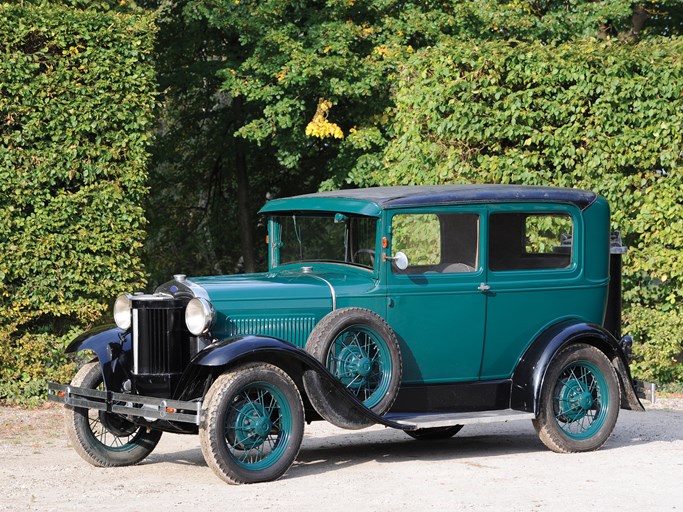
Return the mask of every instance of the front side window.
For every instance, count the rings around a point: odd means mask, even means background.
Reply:
[[[393,215],[392,222],[392,253],[404,252],[408,258],[410,264],[404,272],[393,267],[394,272],[411,274],[428,272],[451,273],[474,272],[478,266],[479,219],[478,214],[460,213],[443,213],[437,214],[413,213]]]
[[[573,248],[573,222],[571,216],[566,214],[516,213],[495,213],[490,216],[489,238],[490,268],[495,271],[520,270],[565,269],[571,264]]]
[[[273,254],[272,261],[274,266],[296,263],[317,262],[334,262],[350,264],[368,268],[374,268],[377,219],[373,217],[355,216],[337,213],[312,215],[304,214],[281,215],[272,217],[274,240],[272,246]]]

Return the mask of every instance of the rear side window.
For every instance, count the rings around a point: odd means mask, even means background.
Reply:
[[[573,234],[574,228],[571,216],[566,214],[522,213],[495,213],[490,216],[489,240],[490,269],[496,271],[521,270],[565,269],[571,265],[573,251]]]

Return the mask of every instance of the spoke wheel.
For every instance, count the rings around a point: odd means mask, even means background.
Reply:
[[[311,333],[305,349],[325,365],[330,372],[363,404],[378,414],[386,412],[395,401],[401,378],[401,356],[396,335],[381,317],[368,310],[357,308],[345,308],[331,312],[319,322]],[[344,400],[336,397],[322,377],[313,371],[304,373],[305,389],[316,411],[325,419],[342,428],[357,429],[369,426],[374,423],[362,415]]]
[[[387,392],[392,378],[391,358],[388,347],[384,340],[372,329],[362,325],[354,325],[341,332],[330,346],[326,358],[326,366],[345,386],[351,392],[368,407],[371,408],[378,404]]]
[[[218,476],[228,483],[239,484],[274,480],[284,474],[296,457],[303,437],[304,415],[302,401],[296,386],[286,373],[278,368],[267,364],[253,364],[244,366],[222,375],[215,381],[205,399],[204,418],[200,427],[201,446],[207,463]]]
[[[619,385],[615,371],[607,357],[595,347],[581,344],[571,346],[563,350],[551,364],[547,372],[543,387],[539,414],[534,424],[541,440],[552,450],[564,453],[594,450],[602,446],[612,432],[618,416],[619,406]]]
[[[156,446],[161,436],[161,431],[149,431],[144,427],[138,426],[119,415],[98,410],[67,406],[65,410],[65,428],[72,445],[83,459],[95,466],[102,467],[111,467],[133,465],[147,457]],[[92,362],[83,366],[71,382],[73,386],[95,389],[104,389],[99,362]]]

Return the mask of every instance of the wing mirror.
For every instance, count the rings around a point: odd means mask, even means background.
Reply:
[[[388,256],[384,255],[384,260],[392,261],[396,267],[400,270],[404,270],[408,267],[409,263],[408,258],[404,252],[399,251],[393,256]]]

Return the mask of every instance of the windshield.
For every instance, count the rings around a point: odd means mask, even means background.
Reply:
[[[372,269],[374,267],[376,230],[377,219],[373,217],[355,216],[337,213],[307,215],[299,214],[272,216],[273,227],[272,262],[274,267],[286,264],[308,262],[336,262],[356,265]]]

